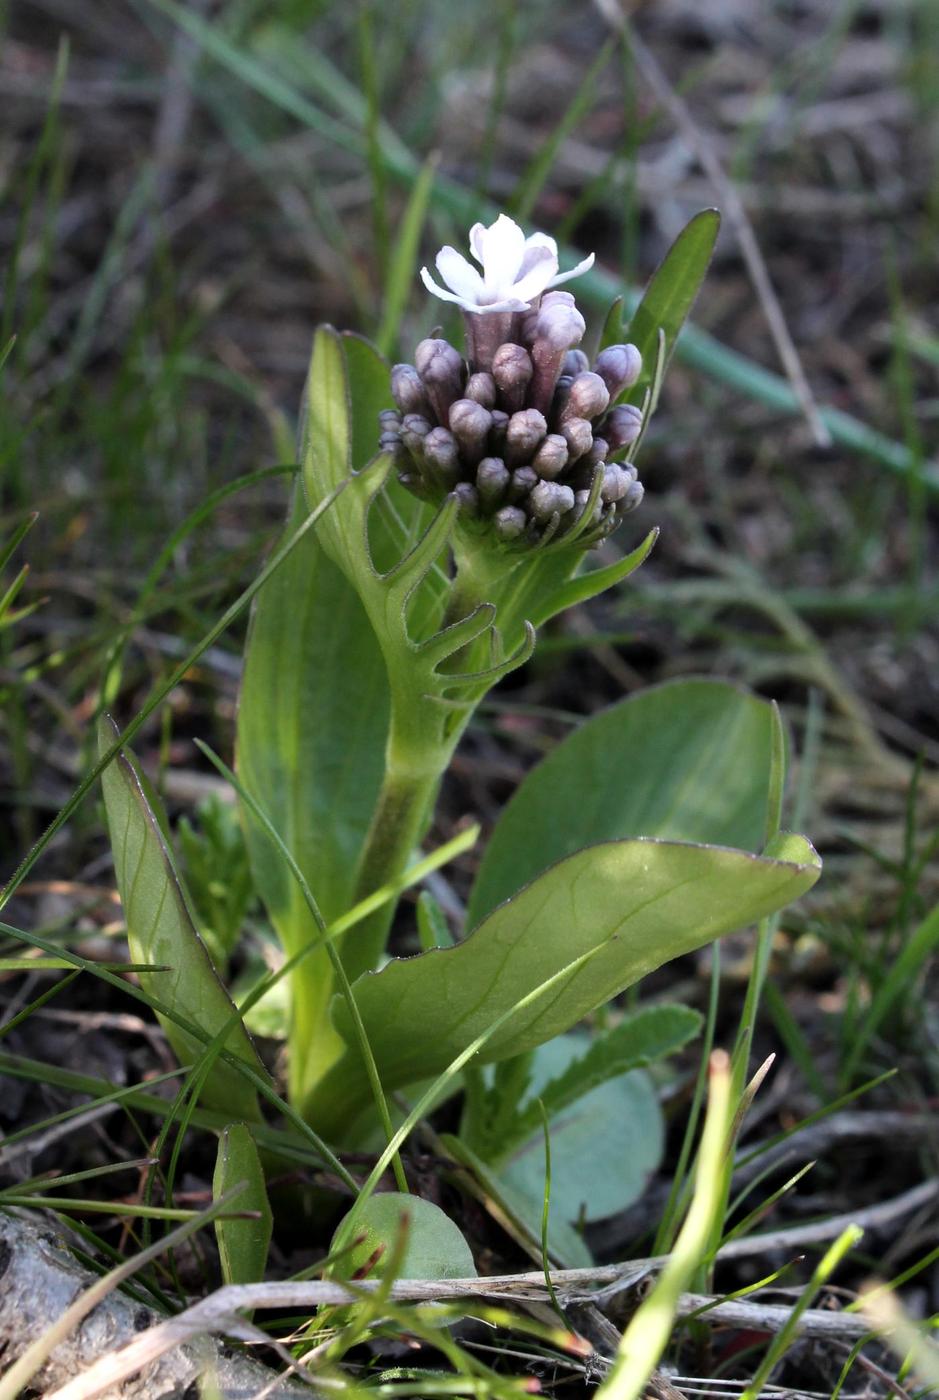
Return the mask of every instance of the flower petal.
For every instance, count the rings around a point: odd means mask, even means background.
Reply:
[[[459,305],[469,312],[477,309],[474,300],[465,298],[452,292],[445,290],[437,285],[430,275],[426,266],[421,268],[420,273],[421,279],[428,291],[439,298]]]
[[[486,231],[485,227],[481,222],[477,222],[472,227],[469,234],[469,245],[472,253],[481,266],[483,261],[483,238]]]
[[[512,296],[489,304],[478,304],[470,308],[475,314],[488,314],[500,312],[527,312],[530,308],[529,304]]]
[[[549,287],[553,287],[558,286],[580,275],[588,270],[592,267],[595,260],[595,256],[592,252],[589,256],[572,269],[562,274],[555,276],[548,284]]]
[[[537,231],[526,239],[526,250],[521,269],[522,275],[526,271],[529,257],[534,254],[536,250],[547,249],[557,261],[557,244],[551,236]]]
[[[486,287],[491,291],[508,291],[516,279],[525,251],[525,236],[519,225],[505,214],[500,214],[496,221],[479,236]]]
[[[552,279],[557,276],[558,266],[556,254],[546,247],[539,247],[526,252],[522,270],[512,289],[515,295],[529,303],[543,292],[552,283]]]
[[[477,300],[483,289],[483,281],[479,273],[457,250],[450,246],[444,246],[438,253],[435,260],[437,269],[446,285],[459,296],[471,301]]]

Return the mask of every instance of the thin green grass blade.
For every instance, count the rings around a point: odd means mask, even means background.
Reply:
[[[922,967],[939,945],[939,904],[915,930],[887,969],[883,980],[875,992],[869,1010],[849,1051],[842,1072],[843,1082],[850,1082],[878,1027],[898,1001],[913,986]]]
[[[785,1355],[797,1334],[799,1319],[845,1256],[863,1238],[863,1232],[858,1226],[849,1226],[829,1248],[817,1266],[783,1328],[773,1337],[764,1358],[747,1388],[742,1392],[741,1400],[759,1400],[774,1369]]]
[[[4,908],[56,835],[68,821],[110,763],[130,741],[196,662],[243,612],[270,577],[329,508],[342,486],[326,497],[277,551],[266,566],[222,615],[171,674],[169,678],[158,686],[107,752],[98,759],[39,839],[20,863],[0,893],[0,911]],[[52,948],[47,950],[54,955],[60,950]]]
[[[312,891],[295,859],[260,804],[250,795],[231,770],[203,742],[196,740],[198,747],[223,777],[230,783],[256,820],[263,828],[297,885],[327,951],[336,979],[352,1020],[359,1051],[365,1064],[376,1106],[386,1137],[392,1136],[391,1118],[368,1037],[356,1004],[352,986]],[[399,1191],[407,1195],[408,1188],[400,1158],[396,1155],[392,1163]]]
[[[722,1206],[722,1166],[733,1108],[731,1068],[726,1054],[715,1051],[710,1060],[710,1092],[696,1170],[694,1192],[689,1211],[659,1279],[649,1296],[643,1301],[623,1335],[609,1376],[597,1392],[597,1400],[638,1400],[667,1345],[676,1314],[679,1296],[688,1286],[699,1267]]]
[[[396,345],[401,319],[415,283],[420,244],[439,158],[432,156],[423,166],[412,187],[401,221],[400,229],[392,250],[385,281],[385,297],[382,317],[376,336],[377,347],[383,355],[390,356]]]
[[[606,41],[585,73],[568,106],[520,178],[511,202],[512,211],[517,219],[524,221],[529,218],[548,180],[561,145],[597,102],[600,90],[597,80],[617,47],[618,40],[615,35]]]

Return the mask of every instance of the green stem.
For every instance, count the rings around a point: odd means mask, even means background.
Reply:
[[[472,711],[468,709],[459,724],[442,724],[443,711],[431,702],[415,708],[413,699],[398,705],[394,698],[385,777],[359,863],[354,900],[362,900],[403,871],[430,824],[440,783]],[[480,603],[494,600],[500,583],[515,567],[517,559],[476,548],[465,548],[459,532],[453,541],[455,569],[441,625],[447,627],[470,615]],[[392,901],[359,925],[341,951],[350,980],[375,966],[384,951],[397,904]],[[478,642],[450,659],[455,670],[469,664]]]
[[[403,872],[423,836],[430,819],[442,775],[449,759],[449,749],[442,754],[435,742],[430,756],[436,760],[423,769],[400,769],[389,763],[360,860],[353,902],[363,899]],[[392,899],[355,927],[342,945],[342,958],[350,980],[375,967],[384,950],[397,905]]]

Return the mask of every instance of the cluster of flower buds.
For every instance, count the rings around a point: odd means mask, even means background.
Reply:
[[[381,413],[381,447],[394,455],[400,482],[417,496],[434,502],[455,494],[465,517],[488,522],[501,541],[527,544],[562,536],[579,524],[578,537],[585,546],[602,540],[643,499],[635,467],[624,459],[641,432],[642,414],[636,407],[616,401],[638,379],[642,360],[635,345],[611,345],[600,352],[592,366],[579,345],[586,327],[570,293],[537,287],[556,284],[557,260],[553,242],[540,234],[526,241],[515,225],[522,249],[515,267],[489,266],[485,241],[499,226],[473,230],[470,243],[486,271],[484,279],[452,249],[443,249],[437,266],[456,294],[444,294],[424,275],[430,289],[462,305],[466,319],[468,360],[444,338],[428,338],[417,346],[413,364],[394,365],[390,386],[397,407]],[[468,276],[476,278],[480,287],[468,289]],[[525,269],[537,253],[537,267]],[[456,258],[466,271],[453,267]]]

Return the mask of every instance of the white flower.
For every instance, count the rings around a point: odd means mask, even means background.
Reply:
[[[487,228],[477,222],[469,232],[470,251],[483,270],[482,274],[453,247],[444,246],[436,256],[436,267],[449,291],[437,285],[425,267],[421,269],[421,278],[429,291],[442,299],[458,304],[465,311],[477,314],[526,311],[543,292],[585,272],[595,262],[593,253],[568,272],[560,275],[556,241],[547,235],[536,233],[526,238],[521,228],[508,216],[502,214]]]

